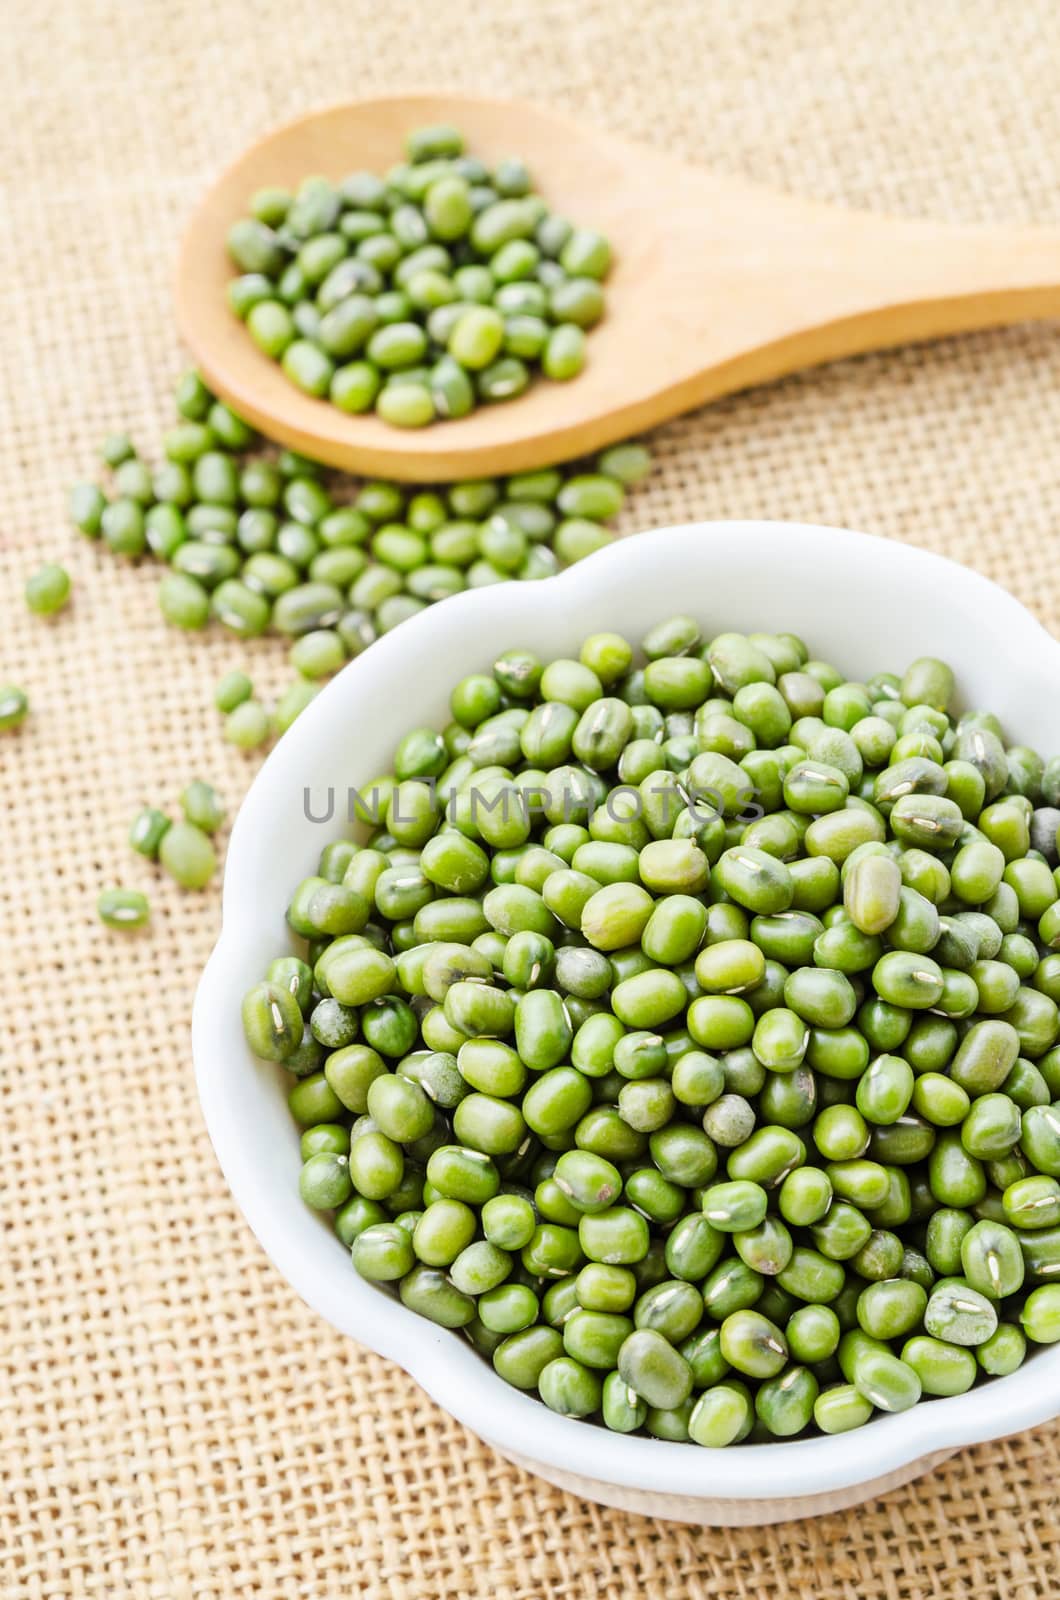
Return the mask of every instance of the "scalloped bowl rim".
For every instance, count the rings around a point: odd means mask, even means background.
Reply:
[[[330,729],[356,722],[358,705],[380,708],[413,662],[440,653],[462,658],[433,680],[435,697],[462,675],[516,642],[535,644],[534,634],[560,631],[573,644],[601,621],[578,622],[603,596],[624,594],[630,582],[648,591],[661,573],[675,586],[671,610],[690,608],[689,573],[747,569],[743,583],[778,588],[786,595],[787,624],[814,640],[822,625],[800,615],[818,572],[840,593],[845,580],[883,606],[889,589],[918,597],[945,589],[945,626],[936,612],[926,634],[975,629],[966,653],[947,651],[960,679],[973,664],[1007,658],[1021,704],[1060,676],[1060,646],[1014,597],[978,573],[922,549],[863,534],[808,524],[736,521],[679,525],[623,539],[543,584],[508,584],[464,592],[409,619],[353,661],[321,692],[270,754],[247,795],[232,833],[225,872],[222,931],[199,984],[193,1016],[193,1047],[199,1096],[210,1137],[233,1195],[269,1258],[304,1300],[340,1331],[398,1363],[448,1412],[502,1451],[604,1484],[684,1497],[763,1501],[849,1489],[937,1452],[1002,1436],[1050,1419],[1060,1412],[1060,1346],[1039,1351],[1016,1373],[955,1398],[937,1399],[849,1434],[714,1452],[676,1443],[618,1434],[552,1413],[540,1401],[503,1383],[467,1342],[419,1317],[342,1266],[345,1252],[325,1222],[301,1206],[289,1177],[297,1171],[297,1135],[291,1122],[281,1136],[275,1113],[282,1095],[263,1096],[261,1070],[244,1046],[232,997],[259,975],[245,953],[281,908],[300,864],[276,864],[278,802],[296,796],[308,774],[335,762]],[[405,701],[384,736],[389,749],[415,716]],[[930,647],[927,635],[920,647],[893,646],[892,664]],[[829,624],[851,634],[850,600]],[[755,626],[753,619],[715,619],[722,626]],[[643,617],[643,627],[667,612],[656,609]],[[757,594],[745,603],[750,614],[760,605]],[[758,625],[779,628],[786,624],[766,618]]]

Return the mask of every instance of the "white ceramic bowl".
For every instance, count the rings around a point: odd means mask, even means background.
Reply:
[[[411,619],[355,660],[322,692],[268,758],[238,816],[227,857],[222,934],[200,984],[192,1033],[199,1093],[213,1144],[236,1199],[272,1261],[305,1300],[344,1333],[401,1364],[441,1405],[508,1457],[567,1489],[608,1504],[683,1521],[732,1525],[777,1521],[850,1506],[912,1478],[962,1445],[1011,1433],[1060,1413],[1060,1346],[1038,1352],[1018,1373],[959,1397],[932,1401],[844,1436],[717,1451],[613,1433],[553,1414],[539,1402],[505,1385],[462,1339],[417,1317],[357,1276],[327,1222],[298,1201],[299,1139],[285,1104],[285,1073],[254,1060],[243,1041],[239,998],[286,943],[285,907],[292,885],[312,870],[323,844],[340,833],[345,790],[386,769],[399,735],[414,724],[445,724],[450,686],[515,644],[545,656],[574,653],[586,633],[612,627],[636,640],[651,623],[679,611],[699,615],[709,630],[793,630],[852,677],[904,666],[919,654],[938,654],[955,665],[965,703],[992,708],[1014,735],[1048,753],[1060,749],[1060,647],[1012,597],[977,574],[912,547],[833,529],[780,523],[736,522],[680,526],[619,542],[554,580],[468,591]],[[306,817],[305,790],[320,815],[330,786],[336,788],[337,818],[327,827]]]

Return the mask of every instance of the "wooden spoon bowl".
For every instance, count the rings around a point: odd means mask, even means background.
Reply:
[[[211,387],[271,438],[342,469],[396,479],[438,481],[528,469],[593,451],[724,394],[838,357],[985,326],[1060,314],[1060,229],[944,225],[841,209],[721,176],[526,101],[419,93],[366,99],[310,113],[260,139],[226,170],[197,209],[182,241],[177,282],[178,326]],[[227,305],[225,287],[234,273],[224,238],[259,186],[291,187],[315,172],[336,179],[359,167],[381,172],[397,160],[410,127],[448,121],[464,130],[470,152],[491,163],[514,152],[524,157],[551,209],[608,235],[616,260],[606,283],[607,315],[588,336],[586,370],[569,384],[537,379],[525,395],[413,433],[393,428],[372,415],[352,416],[296,390],[276,363],[260,352]]]

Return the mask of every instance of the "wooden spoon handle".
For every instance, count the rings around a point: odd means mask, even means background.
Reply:
[[[692,329],[688,353],[700,369],[681,386],[690,405],[809,366],[865,352],[1031,318],[1060,316],[1060,228],[948,225],[850,210],[780,193],[681,164],[668,163],[675,250],[661,269],[656,305],[688,306],[690,274],[698,276],[702,300],[701,337]]]
[[[870,216],[861,213],[852,215],[844,228],[837,213],[828,234],[835,267],[849,286],[846,294],[837,297],[834,338],[844,353],[939,337],[977,328],[1035,318],[1060,316],[1060,230],[993,226],[951,226]]]

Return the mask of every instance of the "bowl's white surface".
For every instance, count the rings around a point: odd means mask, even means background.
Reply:
[[[637,640],[651,623],[676,612],[692,612],[711,630],[796,631],[819,656],[854,677],[903,668],[920,654],[940,655],[957,669],[962,703],[993,709],[1012,735],[1049,753],[1060,749],[1060,647],[1016,600],[981,576],[917,549],[863,535],[798,524],[734,522],[682,526],[622,540],[553,580],[468,591],[415,616],[346,667],[301,716],[265,762],[237,818],[227,857],[222,934],[200,983],[192,1025],[199,1096],[214,1147],[234,1195],[269,1257],[303,1298],[340,1330],[399,1363],[446,1409],[504,1453],[585,1495],[653,1514],[707,1522],[763,1522],[837,1508],[908,1479],[962,1444],[999,1437],[1060,1413],[1060,1346],[1039,1352],[1018,1373],[961,1397],[932,1401],[848,1435],[716,1452],[607,1431],[555,1415],[538,1401],[503,1384],[465,1341],[419,1318],[357,1277],[328,1223],[298,1201],[299,1140],[286,1106],[284,1074],[253,1059],[242,1037],[238,1000],[288,940],[284,912],[292,885],[313,869],[322,845],[344,831],[345,790],[388,768],[397,739],[412,725],[446,723],[449,688],[468,671],[487,669],[500,651],[521,644],[547,656],[575,653],[585,634],[611,627]],[[326,826],[306,816],[323,812],[330,787],[335,789],[336,818]]]

